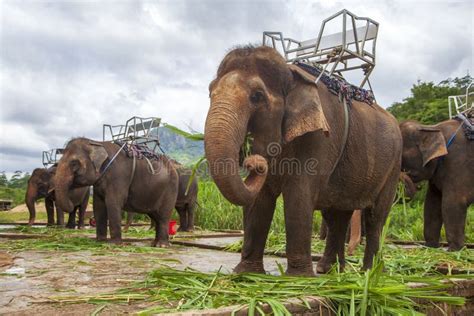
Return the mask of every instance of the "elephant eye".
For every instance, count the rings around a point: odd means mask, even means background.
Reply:
[[[264,100],[264,96],[263,92],[259,91],[255,91],[250,97],[250,101],[253,103],[258,103]]]
[[[78,171],[80,167],[80,163],[79,160],[75,159],[71,161],[70,161],[69,165],[72,171],[74,172]]]

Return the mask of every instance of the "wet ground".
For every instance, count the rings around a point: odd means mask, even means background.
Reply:
[[[76,304],[56,303],[52,302],[56,296],[79,296],[96,295],[100,293],[111,293],[118,289],[126,287],[136,281],[143,280],[148,272],[163,265],[182,269],[189,267],[206,272],[216,271],[222,266],[222,272],[230,272],[239,261],[241,254],[174,245],[168,249],[154,253],[132,253],[126,252],[102,253],[95,251],[74,251],[76,252],[30,250],[15,252],[0,251],[0,314],[19,315],[78,315],[91,314],[99,309],[101,315],[134,313],[149,307],[148,303],[133,303],[126,305],[108,304],[104,307],[103,303],[99,305],[82,303]],[[217,238],[205,238],[205,241],[198,239],[198,243],[225,245],[240,239],[241,237],[221,237]],[[265,267],[269,272],[274,273],[278,271],[276,262],[285,263],[285,259],[269,256],[265,257]],[[9,238],[0,238],[0,244],[12,242]],[[149,247],[147,243],[133,243],[137,246]]]

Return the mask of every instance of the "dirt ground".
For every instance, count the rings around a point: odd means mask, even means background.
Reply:
[[[164,264],[177,268],[190,267],[204,272],[216,271],[222,266],[222,271],[230,271],[239,261],[241,254],[173,245],[163,253],[134,253],[120,252],[111,254],[85,251],[73,252],[51,251],[25,251],[13,253],[0,252],[0,314],[19,315],[79,315],[90,314],[100,308],[100,315],[110,315],[134,313],[149,307],[150,303],[108,304],[103,308],[103,304],[79,304],[51,303],[55,296],[63,296],[76,295],[80,296],[93,295],[100,293],[110,293],[120,288],[126,287],[134,281],[143,280],[148,272]],[[284,263],[285,259],[267,256],[265,260],[265,265],[269,272],[277,273],[276,262]],[[0,238],[0,243],[9,243],[8,239]]]

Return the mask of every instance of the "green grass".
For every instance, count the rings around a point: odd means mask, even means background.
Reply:
[[[0,212],[0,222],[3,223],[28,222],[29,218],[29,214],[27,211],[23,212],[14,212],[2,211],[4,212]],[[47,214],[44,212],[36,212],[36,222],[47,222]]]
[[[206,309],[237,305],[236,311],[244,307],[249,307],[249,315],[265,314],[262,308],[264,304],[268,305],[274,315],[291,315],[283,303],[290,299],[299,299],[302,306],[307,305],[306,297],[315,296],[326,298],[327,307],[338,315],[416,315],[425,308],[421,301],[441,302],[453,305],[464,305],[464,298],[449,296],[446,291],[452,285],[441,281],[450,278],[445,276],[420,277],[416,276],[392,276],[383,272],[385,262],[379,261],[372,270],[362,273],[343,273],[333,270],[328,274],[317,277],[293,277],[282,275],[278,276],[259,274],[224,274],[219,271],[212,273],[204,273],[189,269],[182,271],[166,267],[160,268],[151,272],[145,281],[135,283],[132,287],[123,289],[115,293],[90,296],[62,296],[50,297],[55,302],[79,303],[84,302],[100,304],[107,303],[127,303],[131,301],[145,301],[154,305],[138,313],[144,315],[200,309]],[[421,282],[426,286],[416,288],[410,287],[409,282]],[[457,279],[473,279],[470,275],[458,275]]]
[[[57,228],[42,228],[23,226],[25,227],[18,227],[12,230],[3,230],[8,231],[44,235],[41,238],[10,240],[6,243],[0,243],[0,249],[16,252],[31,250],[68,251],[66,252],[79,251],[90,251],[99,254],[104,254],[118,252],[143,253],[162,253],[167,251],[165,249],[141,245],[133,245],[125,243],[121,245],[117,245],[104,242],[98,242],[92,238],[84,236],[86,234],[95,234],[95,229],[81,230],[72,230]]]
[[[196,213],[195,224],[201,228],[206,230],[219,229],[230,229],[241,230],[242,228],[243,212],[241,207],[232,204],[223,197],[214,183],[210,181],[199,181],[199,192],[198,199],[200,206]],[[283,209],[283,201],[281,196],[277,201],[271,228],[273,232],[278,233],[285,232],[284,216]],[[321,217],[320,212],[315,212],[313,222],[314,231],[319,232],[319,228],[321,223]]]

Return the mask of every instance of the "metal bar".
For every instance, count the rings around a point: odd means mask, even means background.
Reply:
[[[360,54],[358,38],[356,26],[354,17],[352,15],[351,17],[352,25],[354,33],[355,44],[356,48],[358,54]]]

